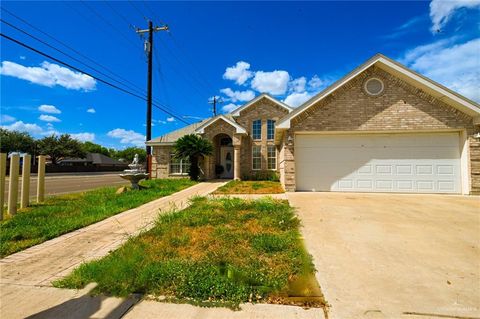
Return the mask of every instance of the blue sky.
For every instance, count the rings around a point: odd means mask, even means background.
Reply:
[[[154,99],[189,123],[211,116],[211,106],[207,102],[214,94],[224,99],[218,110],[226,112],[265,91],[295,107],[323,89],[378,52],[382,53],[476,101],[480,101],[480,0],[442,1],[434,0],[430,2],[159,2],[152,1],[94,2],[2,2],[1,19],[34,35],[92,67],[117,79],[117,75],[137,86],[126,83],[128,90],[146,91],[146,59],[143,50],[143,41],[135,32],[134,27],[146,28],[146,16],[158,24],[167,23],[172,31],[155,33],[154,80]],[[0,78],[1,98],[1,127],[23,130],[38,138],[53,133],[68,133],[81,140],[89,140],[110,147],[121,148],[143,144],[145,131],[145,102],[114,89],[2,38]],[[2,22],[1,32],[109,81],[106,77],[23,34]],[[153,138],[186,124],[153,107]],[[7,12],[12,13],[81,53],[74,53]]]

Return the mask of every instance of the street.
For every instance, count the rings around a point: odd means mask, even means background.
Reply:
[[[55,173],[47,174],[45,180],[45,195],[47,196],[84,191],[100,187],[109,186],[119,186],[129,183],[118,176],[120,172],[103,172],[101,173]],[[37,177],[36,174],[31,176],[30,181],[30,197],[35,197],[37,189]],[[9,176],[6,179],[6,184],[5,199],[7,199],[8,193]],[[21,176],[19,179],[19,198],[20,198]]]

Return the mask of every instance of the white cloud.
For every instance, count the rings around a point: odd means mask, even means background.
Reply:
[[[224,79],[233,80],[238,84],[241,85],[245,83],[253,74],[250,70],[249,72],[250,64],[244,61],[240,61],[235,64],[237,65],[231,67],[227,67],[223,76]]]
[[[3,114],[2,114],[0,118],[0,122],[5,123],[7,123],[12,122],[16,120],[16,118],[9,115]]]
[[[39,118],[41,121],[50,122],[60,122],[61,120],[54,116],[42,114],[42,115],[39,116]]]
[[[288,105],[292,107],[297,107],[305,102],[313,96],[313,94],[305,91],[301,93],[295,92],[287,96],[283,102]]]
[[[29,123],[25,123],[22,121],[18,121],[14,123],[9,125],[3,126],[1,127],[7,130],[13,131],[17,131],[26,132],[33,135],[38,135],[44,133],[44,131],[41,127],[36,124]]]
[[[61,111],[59,109],[52,105],[40,105],[38,108],[38,110],[45,113],[56,114],[61,114]]]
[[[222,111],[225,113],[228,113],[239,107],[240,106],[233,103],[228,103],[230,104],[227,104],[222,107]]]
[[[95,134],[93,133],[85,132],[81,132],[83,133],[78,133],[70,134],[72,138],[76,139],[82,142],[89,141],[91,142],[92,141],[95,139]]]
[[[431,43],[415,47],[415,48],[407,51],[404,56],[400,59],[400,63],[407,64],[413,63],[417,59],[425,55],[435,51],[440,50],[454,43],[457,38],[454,37],[450,38],[441,40]]]
[[[291,91],[298,93],[304,92],[305,91],[306,83],[307,83],[306,78],[302,76],[302,77],[295,79],[289,82],[289,87]]]
[[[96,113],[96,110],[93,108],[89,108],[89,110],[88,108],[86,112],[88,113],[92,113],[92,114]]]
[[[0,74],[10,76],[29,81],[33,83],[49,87],[53,87],[57,85],[64,87],[68,89],[89,91],[95,89],[96,84],[96,80],[89,76],[78,72],[75,72],[69,69],[56,64],[53,64],[45,61],[38,67],[29,67],[9,61],[3,61],[0,70]]]
[[[169,117],[165,120],[168,122],[174,122],[175,120],[175,118],[173,117]]]
[[[256,90],[263,93],[268,93],[274,95],[282,95],[286,93],[290,77],[287,71],[276,70],[271,72],[257,71],[251,83],[251,87]]]
[[[140,147],[145,146],[145,136],[132,130],[126,130],[121,128],[117,128],[113,130],[112,130],[107,133],[107,135],[113,138],[120,139],[120,143],[125,144],[131,144]]]
[[[401,61],[411,68],[426,76],[475,101],[480,102],[480,62],[479,58],[480,46],[480,37],[463,43],[455,44],[451,44],[452,40],[442,40],[426,45],[420,46],[407,52]]]
[[[250,90],[242,91],[233,91],[233,90],[229,88],[226,88],[219,90],[223,93],[233,102],[242,101],[248,101],[254,98],[255,97],[255,93],[254,92]]]
[[[25,60],[27,58],[24,56],[20,56],[19,57],[21,60]]]
[[[461,8],[473,8],[480,7],[480,0],[432,0],[430,4],[430,16],[432,23],[431,31],[435,33],[439,31],[451,18],[454,14],[455,11]]]
[[[329,82],[329,81],[322,80],[318,75],[315,75],[309,80],[308,85],[311,90],[318,90],[326,86]]]

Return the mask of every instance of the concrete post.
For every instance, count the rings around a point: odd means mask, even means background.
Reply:
[[[38,155],[38,165],[37,186],[37,203],[40,203],[44,201],[45,189],[45,157],[44,155],[40,155],[39,157]]]
[[[3,220],[3,213],[5,201],[5,196],[6,166],[7,154],[5,153],[0,153],[0,220]]]
[[[19,164],[19,154],[12,154],[10,157],[10,169],[9,182],[8,205],[8,212],[10,216],[15,215],[17,211],[18,191],[18,186]]]
[[[21,208],[25,208],[28,207],[29,203],[30,189],[30,179],[31,159],[31,155],[25,154],[23,157],[22,177],[21,194]]]
[[[240,149],[240,145],[234,145],[234,180],[240,180],[241,172],[241,168]]]

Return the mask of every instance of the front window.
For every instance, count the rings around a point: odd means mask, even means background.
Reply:
[[[255,170],[260,170],[261,168],[261,146],[253,146],[252,149],[252,169]]]
[[[275,125],[275,121],[273,120],[267,120],[267,138],[268,140],[272,140],[274,139]]]
[[[261,138],[261,120],[254,120],[252,124],[252,136],[254,140],[260,140]]]
[[[271,170],[275,170],[276,168],[276,147],[273,145],[269,145],[267,148],[267,168]]]
[[[173,152],[170,157],[170,174],[176,174],[183,175],[188,174],[189,165],[190,165],[189,161],[187,158],[181,159],[175,158]]]

